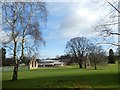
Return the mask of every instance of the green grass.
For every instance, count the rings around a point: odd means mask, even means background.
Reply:
[[[3,88],[117,88],[118,86],[118,65],[116,64],[110,64],[103,68],[103,67],[98,68],[98,70],[94,70],[93,68],[87,69],[78,69],[78,67],[76,66],[67,66],[55,68],[41,68],[36,70],[32,70],[28,71],[29,70],[19,71],[19,76],[17,81],[10,81],[12,77],[12,72],[4,72],[2,73],[3,77],[2,78]]]

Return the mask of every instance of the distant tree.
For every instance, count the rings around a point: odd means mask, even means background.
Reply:
[[[64,54],[66,55],[61,55],[59,58],[61,62],[66,62],[67,65],[69,65],[74,62],[74,61],[70,55],[68,54]]]
[[[96,71],[97,67],[97,64],[102,65],[106,62],[107,58],[106,60],[106,55],[104,49],[102,48],[103,47],[97,44],[91,44],[89,58],[90,56],[90,60],[91,66],[92,64],[95,68]]]
[[[110,63],[114,64],[115,62],[115,58],[114,53],[112,49],[110,49],[109,52],[108,63]]]
[[[83,37],[76,37],[74,38],[73,38],[69,41],[67,42],[66,49],[67,54],[71,55],[71,57],[73,57],[79,65],[79,69],[80,68],[84,67],[82,66],[84,58],[84,57],[89,50],[90,46],[90,42],[87,38]]]
[[[64,54],[66,55],[62,55],[58,58],[61,59],[70,59],[72,57],[68,54]]]
[[[120,60],[120,47],[118,50],[118,55]]]
[[[0,65],[0,66],[4,66],[5,65],[6,53],[6,49],[5,48],[1,48],[0,51],[0,58],[1,56],[0,60],[1,58]]]
[[[57,56],[53,59],[58,60],[59,59],[59,55],[55,55]]]
[[[102,52],[98,54],[94,53],[90,53],[91,60],[92,64],[91,62],[92,65],[93,63],[95,70],[97,70],[97,64],[100,64],[98,65],[102,64],[101,65],[104,64],[105,64],[106,60],[104,53],[102,53]]]
[[[120,47],[119,47],[118,51],[119,55],[118,53],[118,58],[117,58],[120,64]]]
[[[10,58],[6,58],[5,62],[5,66],[14,66],[14,58],[12,57]]]
[[[6,53],[6,49],[5,48],[1,48],[2,52],[2,65],[4,66],[5,65]]]

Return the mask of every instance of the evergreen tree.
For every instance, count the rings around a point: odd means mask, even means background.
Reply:
[[[0,51],[0,66],[4,66],[5,64],[6,53],[6,49],[5,48],[1,48]]]
[[[109,51],[108,63],[110,63],[114,64],[115,63],[115,59],[113,50],[111,48]]]

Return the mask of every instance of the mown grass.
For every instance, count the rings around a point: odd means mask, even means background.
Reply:
[[[118,88],[118,64],[110,64],[108,65],[103,67],[98,68],[98,70],[94,70],[93,68],[87,69],[78,69],[78,67],[76,66],[69,66],[53,68],[42,68],[35,70],[30,70],[19,71],[19,76],[17,81],[10,81],[12,77],[12,72],[3,72],[2,75],[3,75],[2,79],[2,84],[3,88]]]

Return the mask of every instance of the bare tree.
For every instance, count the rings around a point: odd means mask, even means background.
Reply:
[[[45,3],[28,3],[30,9],[29,10],[28,15],[24,14],[26,13],[26,9],[23,14],[20,18],[21,25],[22,31],[22,36],[21,34],[22,38],[22,45],[21,60],[24,56],[24,50],[25,44],[24,46],[27,35],[28,37],[29,35],[32,39],[33,37],[34,42],[34,46],[41,42],[41,40],[44,44],[44,41],[41,34],[42,34],[40,30],[40,25],[38,20],[36,19],[39,18],[40,18],[40,21],[44,23],[45,22],[47,21],[47,11],[45,5]],[[28,8],[27,4],[26,7],[27,8]],[[26,19],[27,17],[27,21]]]
[[[89,50],[89,47],[90,43],[88,39],[84,37],[76,37],[74,38],[73,38],[69,41],[67,42],[66,49],[67,53],[71,55],[73,58],[74,56],[74,58],[77,62],[79,64],[79,68],[82,68],[83,59],[86,54]]]
[[[29,38],[33,38],[31,39],[31,45],[33,40],[33,42],[35,42],[33,46],[36,47],[37,43],[41,42],[43,40],[41,36],[40,25],[40,23],[45,23],[47,19],[47,13],[46,4],[43,2],[6,2],[2,4],[2,15],[3,23],[2,21],[3,29],[6,32],[10,38],[9,41],[3,43],[5,44],[9,44],[7,43],[14,45],[10,48],[14,48],[13,49],[14,65],[13,76],[12,80],[17,80],[18,74],[18,70],[19,62],[17,58],[18,57],[17,52],[18,50],[21,51],[21,58],[22,60],[24,56],[25,40],[26,42]],[[30,42],[28,43],[26,43],[26,45],[30,43]]]
[[[16,4],[10,3],[3,3],[2,9],[3,9],[2,17],[3,15],[2,19],[3,17],[3,28],[4,26],[3,30],[7,32],[10,32],[10,36],[9,34],[10,38],[9,42],[11,42],[12,40],[13,44],[13,51],[14,65],[13,76],[12,80],[16,80],[18,76],[18,64],[17,55],[17,51],[18,37],[20,31],[18,31],[17,32],[16,27],[18,20],[18,18],[16,8],[17,8]]]
[[[101,64],[105,63],[105,59],[106,61],[105,57],[105,53],[101,46],[93,45],[92,45],[90,54],[89,55],[91,63],[94,65],[96,71],[97,68],[97,64]]]
[[[106,14],[105,12],[104,17],[99,17],[102,19],[96,24],[98,25],[95,25],[94,29],[99,32],[100,32],[100,37],[102,37],[102,39],[103,39],[101,44],[109,44],[114,46],[118,46],[120,50],[120,24],[119,20],[120,16],[120,4],[119,0],[118,1],[116,0],[111,0],[113,1],[107,0],[102,0],[100,1],[97,2],[98,7],[101,2],[103,3],[99,8],[99,9],[101,8],[106,10]],[[118,41],[116,41],[115,36],[118,36]]]

